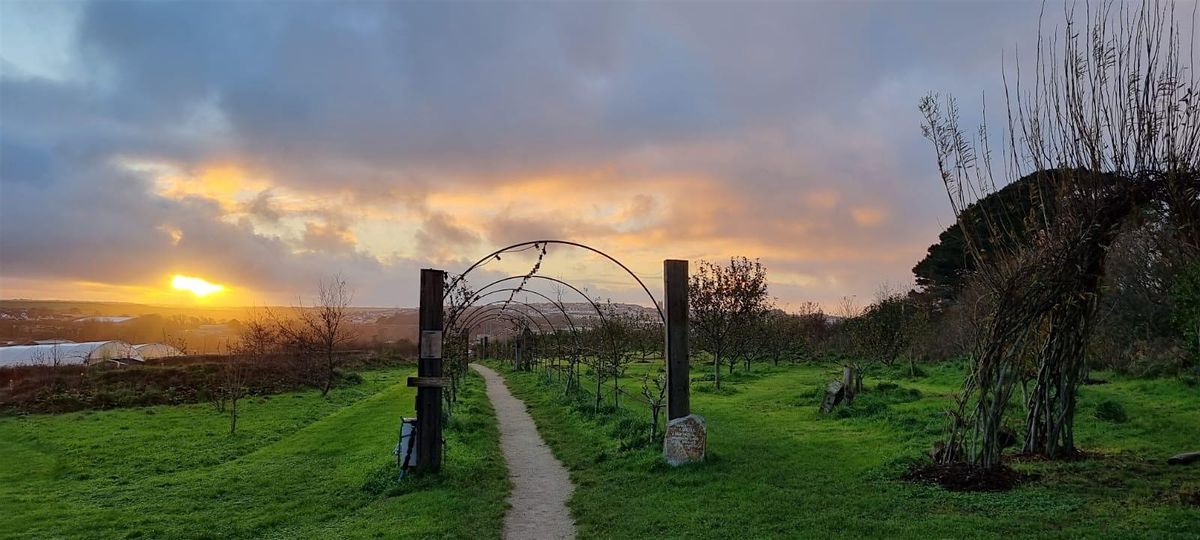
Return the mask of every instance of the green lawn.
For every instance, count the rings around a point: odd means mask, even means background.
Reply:
[[[0,430],[0,537],[75,538],[420,538],[443,537],[499,538],[508,486],[493,413],[483,391],[483,380],[472,373],[447,432],[446,466],[441,478],[410,478],[399,484],[391,481],[399,416],[413,414],[413,391],[404,385],[411,368],[364,372],[363,384],[335,389],[326,399],[311,390],[245,400],[237,436],[228,436],[228,419],[204,404],[1,418]]]
[[[941,434],[943,411],[962,374],[953,364],[931,369],[928,376],[908,380],[899,369],[886,378],[866,376],[867,392],[851,407],[823,417],[816,412],[822,386],[840,373],[838,366],[755,367],[756,374],[734,376],[724,393],[713,393],[707,383],[693,382],[692,410],[707,417],[709,429],[708,463],[675,469],[662,465],[658,447],[622,450],[620,441],[630,422],[600,421],[543,384],[540,376],[500,367],[515,395],[526,400],[543,436],[570,470],[577,487],[571,506],[582,538],[670,537],[674,538],[851,537],[964,538],[1200,538],[1200,469],[1165,466],[1165,458],[1175,452],[1200,449],[1200,390],[1175,380],[1137,380],[1102,374],[1112,384],[1083,387],[1077,425],[1077,444],[1099,457],[1074,463],[1018,463],[1018,469],[1039,474],[1041,478],[1007,493],[955,493],[896,480]],[[1118,425],[1094,417],[1095,405],[1106,398],[1121,401],[1130,419]],[[624,386],[632,391],[649,365],[632,364]],[[881,391],[876,388],[885,379],[900,387]],[[647,414],[644,406],[628,405],[635,415]],[[692,377],[707,375],[708,368],[696,366]]]

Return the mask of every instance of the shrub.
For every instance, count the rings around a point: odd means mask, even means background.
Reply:
[[[611,435],[620,442],[619,446],[621,450],[628,450],[651,446],[653,442],[649,437],[650,427],[649,423],[643,420],[627,416],[623,416],[614,423],[611,431]]]
[[[1116,423],[1123,423],[1127,421],[1128,417],[1124,407],[1119,401],[1109,399],[1101,402],[1096,408],[1095,415],[1100,420]]]

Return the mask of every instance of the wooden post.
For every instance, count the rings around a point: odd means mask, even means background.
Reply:
[[[520,339],[520,348],[523,356],[521,369],[527,371],[531,371],[533,368],[534,355],[531,349],[531,333],[528,327],[525,327],[522,332]]]
[[[514,336],[513,346],[514,354],[514,370],[520,370],[523,368],[523,355],[522,342],[518,336]]]
[[[664,351],[666,359],[668,386],[668,421],[690,415],[690,383],[688,341],[688,260],[664,260],[665,344]]]
[[[419,313],[419,350],[418,377],[442,377],[443,290],[445,271],[422,268]],[[437,386],[418,386],[416,399],[417,421],[417,471],[435,473],[440,471],[442,459],[442,388]]]

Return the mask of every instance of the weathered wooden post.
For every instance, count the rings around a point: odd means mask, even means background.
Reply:
[[[690,404],[688,334],[688,260],[665,260],[664,265],[665,315],[665,353],[668,384],[668,420],[684,417],[690,414]]]
[[[442,460],[442,392],[443,380],[442,351],[444,270],[422,269],[419,314],[419,352],[418,377],[409,380],[409,385],[417,387],[416,405],[417,415],[417,471],[439,473]]]
[[[523,369],[524,355],[523,340],[521,336],[514,336],[514,369],[519,371]]]
[[[522,332],[520,339],[520,348],[522,352],[522,364],[520,368],[525,371],[531,371],[533,368],[534,357],[533,352],[531,349],[531,342],[532,334],[529,328],[525,327]]]
[[[664,278],[665,352],[668,384],[668,421],[664,436],[664,459],[672,466],[702,461],[706,451],[706,427],[704,418],[690,412],[690,367],[688,346],[688,260],[664,260]]]

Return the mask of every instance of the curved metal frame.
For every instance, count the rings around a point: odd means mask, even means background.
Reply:
[[[567,322],[575,346],[576,354],[582,353],[582,346],[580,343],[579,331],[572,318],[563,305],[540,292],[526,289],[525,290],[514,288],[507,288],[503,289],[497,289],[481,294],[475,295],[472,299],[472,303],[492,294],[512,291],[530,293],[541,297],[560,310]],[[465,331],[469,334],[473,325],[481,323],[470,318],[476,313],[472,311],[462,323]],[[557,336],[559,329],[547,319],[548,324],[550,324],[552,332],[550,335]],[[546,319],[545,315],[530,304],[524,304],[537,311]],[[451,324],[458,324],[457,321]],[[473,304],[468,304],[468,308]]]
[[[478,260],[455,278],[443,294],[444,300],[451,290],[472,271],[495,257],[510,250],[521,247],[530,246],[556,244],[571,246],[587,250],[602,256],[617,265],[635,280],[649,297],[664,324],[666,319],[656,298],[649,290],[645,283],[625,265],[610,255],[598,249],[579,243],[570,241],[549,239],[523,242],[505,247],[495,251]]]
[[[572,334],[578,346],[578,328],[564,306],[556,302],[547,296],[539,292],[530,290],[523,290],[511,288],[505,289],[498,289],[475,297],[474,301],[495,293],[514,291],[530,293],[534,294],[546,300],[552,305],[560,310],[567,322],[568,328]],[[548,318],[535,307],[529,304],[524,304],[536,310],[546,318],[551,327],[552,333],[557,334],[558,328],[548,320]],[[462,324],[469,333],[470,329],[470,323],[474,322],[471,318],[472,312]],[[457,321],[453,324],[458,324]]]
[[[588,295],[578,288],[567,282],[556,278],[534,274],[529,276],[521,275],[516,275],[498,279],[480,288],[475,294],[478,295],[489,288],[497,284],[507,281],[526,278],[547,280],[568,287],[577,293],[593,307],[599,317],[604,321],[604,314],[598,305]],[[524,291],[534,292],[527,289],[520,289]]]
[[[507,303],[517,303],[525,306],[541,316],[553,330],[553,325],[543,312],[537,308],[527,303],[517,300],[507,301],[509,300],[498,300],[479,307],[479,309],[498,309],[501,311],[509,311],[521,314],[529,319],[537,328],[540,333],[546,333],[542,327],[541,323],[528,314],[520,310],[514,309],[510,309],[506,306],[500,305]]]
[[[464,313],[467,308],[473,307],[475,302],[493,294],[504,292],[522,292],[536,295],[548,301],[550,304],[559,309],[566,319],[572,331],[576,329],[575,325],[569,314],[564,307],[547,296],[537,291],[517,288],[506,288],[504,289],[497,289],[480,294],[478,293],[473,296],[471,301],[462,307]],[[447,327],[452,327],[460,325],[457,318],[447,325]],[[521,302],[525,305],[540,312],[537,308],[525,303]],[[471,314],[467,314],[467,319],[462,322],[464,326],[469,319]],[[556,328],[551,322],[551,330]],[[520,302],[516,300],[509,300],[512,302]]]

